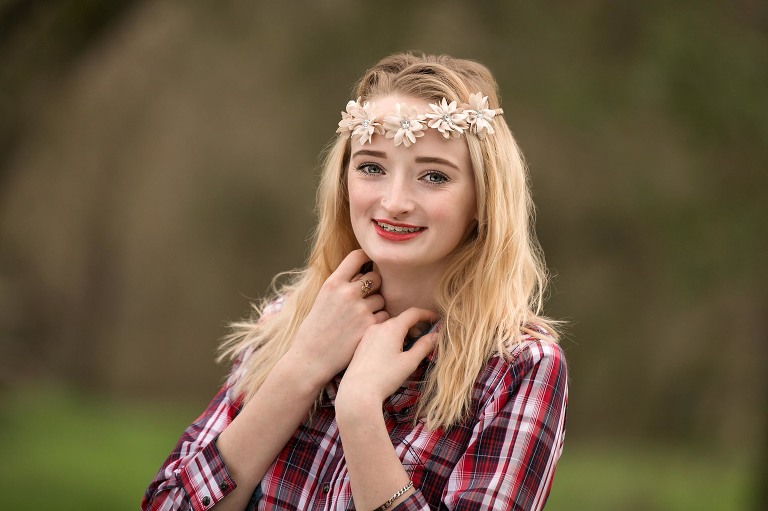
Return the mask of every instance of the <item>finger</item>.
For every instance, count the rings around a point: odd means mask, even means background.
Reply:
[[[375,320],[377,324],[383,323],[384,321],[388,320],[390,316],[387,312],[383,310],[379,310],[378,312],[374,313],[374,320]]]
[[[364,294],[364,297],[374,293],[378,290],[381,284],[381,278],[379,274],[375,272],[369,272],[361,276],[354,278],[353,283],[361,286],[361,291],[367,289],[367,293]],[[367,287],[363,287],[360,283],[365,283],[369,285]]]
[[[412,338],[419,337],[430,330],[432,326],[429,322],[419,322],[413,326],[408,330],[407,335]]]
[[[426,322],[433,323],[438,319],[439,315],[435,312],[430,310],[412,307],[408,309],[392,320],[392,321],[397,323],[399,326],[403,327],[405,332],[415,325],[420,322]]]
[[[374,284],[376,289],[381,283],[381,278],[380,274],[374,271],[371,271],[364,274],[357,274],[352,280],[352,282],[357,282],[363,280],[371,280]]]
[[[403,353],[404,356],[408,357],[416,364],[428,356],[434,349],[437,343],[439,336],[439,334],[435,332],[431,332],[422,336],[422,337],[417,340],[409,350]]]
[[[378,294],[372,294],[367,296],[364,301],[367,305],[370,311],[374,313],[380,311],[384,308],[385,304],[384,298]]]
[[[359,272],[362,265],[371,260],[362,249],[358,249],[349,253],[341,262],[333,274],[346,281],[351,281]]]

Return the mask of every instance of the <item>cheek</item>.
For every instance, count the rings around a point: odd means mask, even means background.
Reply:
[[[477,198],[474,186],[468,191],[464,199],[465,208],[464,208],[466,217],[469,219],[470,223],[478,220],[478,209]]]
[[[464,193],[453,196],[451,200],[445,203],[440,210],[441,217],[452,220],[457,226],[468,224],[477,219],[477,208],[474,193]]]
[[[347,188],[350,212],[353,217],[365,211],[368,207],[370,202],[370,198],[368,193],[366,193],[366,188],[358,185],[360,184],[353,181],[355,180],[349,180]]]

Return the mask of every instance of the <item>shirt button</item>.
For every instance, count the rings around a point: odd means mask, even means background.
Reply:
[[[323,493],[327,494],[330,490],[330,484],[327,483],[323,485],[322,489]]]
[[[227,491],[229,487],[227,482],[225,481],[223,481],[219,484],[219,488],[223,491]]]
[[[203,497],[201,501],[202,505],[207,507],[210,503],[211,501],[210,497],[206,495],[206,496]]]

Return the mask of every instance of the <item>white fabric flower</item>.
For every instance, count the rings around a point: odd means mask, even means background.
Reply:
[[[466,120],[468,115],[457,107],[457,101],[452,101],[449,105],[444,97],[439,104],[429,104],[429,108],[433,111],[425,114],[426,118],[431,119],[428,123],[428,127],[437,129],[446,140],[452,137],[456,138],[460,137],[464,130],[468,128]]]
[[[341,112],[342,118],[338,125],[336,132],[345,137],[354,136],[359,137],[359,144],[371,143],[373,134],[382,134],[393,140],[395,147],[404,144],[406,148],[415,143],[416,139],[424,135],[427,128],[437,129],[443,138],[447,139],[459,137],[468,131],[482,140],[489,134],[496,133],[493,126],[495,115],[504,113],[502,109],[489,109],[488,97],[479,92],[470,95],[468,104],[457,105],[456,101],[449,102],[444,98],[438,103],[430,103],[426,114],[419,114],[417,110],[404,103],[396,103],[396,112],[385,115],[382,122],[377,112],[375,103],[370,102],[360,103],[360,98],[347,103],[345,111]]]
[[[396,114],[384,117],[384,127],[386,131],[386,138],[393,138],[396,147],[402,143],[407,147],[415,143],[416,139],[424,135],[424,122],[426,118],[424,114],[418,114],[416,108],[409,107],[403,103],[396,104]]]
[[[360,108],[359,102],[350,100],[346,106],[346,111],[341,111],[342,118],[338,125],[336,132],[348,136],[350,131],[354,128],[349,127],[353,124],[355,117],[354,113]]]
[[[371,143],[371,138],[374,133],[384,134],[384,128],[381,123],[377,122],[375,107],[375,103],[366,102],[361,106],[358,99],[357,101],[348,101],[346,108],[346,112],[341,112],[342,118],[338,125],[337,133],[350,133],[354,136],[359,136],[359,144]]]
[[[469,105],[462,105],[466,114],[470,132],[478,136],[479,139],[483,140],[487,134],[493,134],[495,132],[491,123],[496,114],[504,113],[502,109],[492,109],[488,108],[488,97],[478,92],[470,95],[469,101]]]

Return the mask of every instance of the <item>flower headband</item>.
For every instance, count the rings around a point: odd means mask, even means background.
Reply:
[[[429,104],[429,113],[419,114],[415,108],[402,103],[396,104],[396,112],[379,117],[375,103],[366,102],[361,105],[360,100],[347,102],[346,111],[341,112],[342,118],[336,131],[344,136],[359,136],[359,144],[371,143],[372,134],[383,134],[388,138],[394,139],[394,145],[398,147],[401,143],[408,147],[415,143],[417,138],[422,137],[426,128],[437,129],[445,139],[457,138],[466,132],[472,133],[482,140],[489,134],[495,134],[493,126],[495,115],[504,113],[502,109],[488,109],[488,97],[478,93],[469,95],[469,103],[457,107],[456,100],[449,103],[444,97],[439,104]]]

